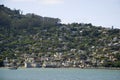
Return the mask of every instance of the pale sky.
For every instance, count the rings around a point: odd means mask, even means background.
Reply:
[[[49,17],[60,18],[63,24],[64,23],[70,23],[74,22],[83,23],[92,23],[94,25],[98,26],[109,27],[113,26],[117,28],[120,28],[120,0],[0,0],[0,4],[3,4],[8,7],[12,9],[18,9],[22,10],[24,14],[29,13],[34,13],[41,16],[45,16]]]

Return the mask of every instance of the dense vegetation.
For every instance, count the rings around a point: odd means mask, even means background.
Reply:
[[[80,23],[64,24],[60,23],[61,20],[57,18],[44,17],[31,13],[25,15],[19,10],[12,10],[8,8],[3,5],[0,5],[0,65],[3,66],[2,61],[7,57],[11,59],[20,59],[21,54],[30,54],[34,53],[39,57],[43,56],[47,56],[51,57],[55,54],[60,52],[63,56],[63,60],[65,61],[69,58],[72,60],[77,60],[75,61],[84,60],[94,66],[116,67],[120,67],[120,29],[116,29],[112,28],[111,29],[102,27],[100,26],[94,26],[91,24],[84,23]]]

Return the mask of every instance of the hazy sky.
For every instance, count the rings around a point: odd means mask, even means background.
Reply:
[[[18,9],[22,10],[24,14],[29,13],[33,13],[37,14],[41,16],[45,16],[50,17],[60,18],[63,23],[70,23],[74,22],[83,23],[92,23],[93,25],[100,26],[109,27],[113,26],[117,28],[120,28],[120,0],[0,0],[0,4],[3,4],[8,7],[12,9]]]

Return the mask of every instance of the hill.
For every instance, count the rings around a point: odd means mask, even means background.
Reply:
[[[64,62],[64,64],[68,64],[70,66],[78,66],[83,65],[86,67],[100,66],[105,67],[120,67],[120,29],[108,28],[103,27],[99,26],[94,26],[90,23],[79,23],[63,24],[59,22],[62,21],[58,18],[43,17],[32,13],[25,14],[27,15],[22,14],[22,11],[18,10],[11,10],[11,9],[4,6],[5,5],[0,5],[0,62],[2,67],[3,65],[3,61],[6,57],[10,60],[14,59],[18,60],[19,63],[23,64],[24,60],[25,62],[25,57],[21,57],[26,54],[36,57],[36,59],[43,58],[49,58],[50,63],[55,62],[56,62],[56,58],[60,60],[57,61],[62,65]],[[43,64],[43,61],[41,61],[41,64]]]

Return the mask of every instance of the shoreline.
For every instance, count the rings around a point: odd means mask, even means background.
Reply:
[[[57,67],[55,68],[54,66],[53,69],[55,69],[59,68],[57,69],[62,68],[68,69],[72,68],[76,69],[74,68],[81,69],[99,69],[112,70],[120,70],[120,68],[112,67],[87,67],[83,68],[75,67]],[[17,68],[20,69],[29,69],[31,68],[19,67]],[[2,68],[5,69],[10,69],[7,67],[0,67],[1,70]],[[38,67],[38,68],[36,66],[37,69],[39,68],[41,68],[39,69],[44,68],[45,70],[45,67]],[[51,67],[46,67],[47,70],[49,68],[53,68]],[[34,67],[30,67],[33,68],[34,68]]]
[[[112,67],[89,67],[85,68],[82,69],[99,69],[112,70],[120,70],[120,68]]]

